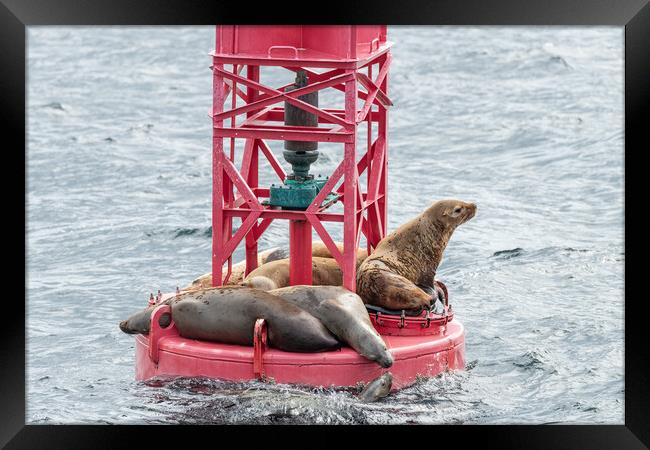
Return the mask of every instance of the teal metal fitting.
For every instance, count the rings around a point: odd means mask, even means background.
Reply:
[[[312,202],[327,182],[328,177],[323,177],[319,176],[312,179],[302,180],[288,179],[282,184],[274,184],[270,186],[270,193],[269,204],[273,206],[279,206],[284,209],[305,210]],[[335,194],[329,194],[325,199],[322,205],[330,204],[339,197]]]

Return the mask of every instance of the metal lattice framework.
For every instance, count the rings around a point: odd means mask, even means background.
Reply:
[[[388,149],[387,142],[387,109],[392,104],[388,96],[388,74],[391,61],[390,44],[386,43],[362,58],[326,59],[298,53],[293,46],[275,46],[269,49],[267,57],[213,51],[213,107],[211,115],[213,122],[213,233],[212,274],[213,286],[221,286],[231,274],[233,253],[241,241],[245,239],[247,274],[257,267],[257,242],[273,220],[285,219],[290,221],[291,284],[312,284],[311,230],[314,229],[342,268],[344,286],[352,291],[356,290],[356,254],[362,233],[366,236],[369,253],[386,234],[387,224],[386,194]],[[258,186],[260,151],[282,182],[287,175],[265,140],[317,141],[343,143],[344,157],[323,188],[305,211],[275,209],[261,203],[260,199],[269,198],[269,187]],[[309,78],[308,86],[285,92],[287,85],[275,88],[260,83],[260,69],[266,66],[279,66],[293,72],[304,70]],[[301,95],[330,88],[344,92],[344,104],[340,109],[315,107],[299,99]],[[284,126],[284,101],[318,117],[318,127]],[[322,222],[341,222],[343,226],[343,252],[339,251]],[[337,193],[343,205],[343,213],[331,213],[322,202],[331,191]],[[367,145],[357,148],[357,126],[367,122]],[[235,166],[235,139],[244,139],[241,168]],[[294,55],[270,58],[273,50],[277,54],[292,50]],[[241,225],[233,235],[233,218],[241,218]],[[367,172],[367,185],[362,187],[358,177]],[[229,154],[224,143],[224,138],[230,138]],[[221,271],[227,262],[228,269],[224,276]],[[316,72],[313,68],[328,69],[322,73]],[[361,99],[362,107],[357,107],[357,99]],[[378,134],[373,138],[374,126]]]

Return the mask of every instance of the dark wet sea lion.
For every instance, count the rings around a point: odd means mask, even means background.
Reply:
[[[359,401],[366,403],[373,402],[388,395],[392,386],[393,377],[390,372],[386,372],[366,385],[358,397]]]
[[[163,302],[171,306],[171,317],[175,323],[180,335],[187,338],[219,342],[229,344],[252,346],[254,326],[257,319],[262,318],[267,322],[268,342],[271,347],[292,352],[316,352],[336,349],[341,345],[320,320],[313,316],[303,309],[281,298],[263,291],[242,287],[218,287],[182,293]],[[149,332],[151,315],[155,307],[151,306],[120,323],[121,330],[129,334],[138,333],[145,334]]]
[[[242,285],[263,290],[271,290],[285,287],[290,285],[290,259],[287,258],[264,264],[253,271],[243,280]],[[312,257],[312,284],[315,286],[342,286],[342,271],[337,262],[334,258]]]
[[[417,286],[434,286],[434,277],[444,251],[456,227],[471,219],[476,214],[476,205],[458,200],[441,200],[434,203],[422,213],[382,239],[375,250],[360,266],[357,272],[357,292],[366,303],[393,310],[408,309],[420,309],[430,306],[435,297]]]
[[[390,367],[393,363],[393,358],[385,343],[370,321],[369,317],[363,302],[358,295],[340,286],[317,286],[297,285],[273,290],[269,292],[307,311],[320,320],[340,341],[345,342],[363,356],[378,363],[385,368]]]

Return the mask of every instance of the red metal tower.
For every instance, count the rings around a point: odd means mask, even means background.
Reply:
[[[385,26],[219,26],[213,61],[214,92],[213,107],[213,286],[223,285],[222,270],[225,263],[231,268],[233,251],[245,238],[247,273],[257,266],[257,241],[274,219],[289,219],[290,236],[291,284],[311,284],[311,232],[312,226],[341,265],[345,288],[355,291],[355,261],[361,233],[365,234],[370,252],[386,233],[387,142],[388,72],[391,60]],[[167,328],[160,326],[159,317],[171,313],[171,306],[160,303],[175,294],[160,294],[152,315],[149,335],[136,335],[136,379],[141,380],[157,376],[200,376],[239,381],[268,377],[279,383],[296,383],[317,386],[352,386],[373,380],[386,370],[347,346],[333,352],[313,353],[293,353],[267,347],[263,321],[255,321],[253,347],[183,338],[172,320]],[[442,315],[428,312],[418,317],[373,314],[369,317],[393,356],[393,388],[398,389],[410,385],[420,376],[434,376],[447,369],[462,369],[465,364],[464,326],[455,319],[449,306]],[[315,147],[314,142],[342,143],[345,156],[327,181],[309,179],[307,162],[314,154],[296,155],[301,151]],[[300,73],[293,86],[274,88],[260,84],[260,69],[267,66],[276,66]],[[316,101],[306,102],[326,87],[344,92],[344,105],[339,108],[319,108]],[[260,150],[282,182],[282,188],[259,186]],[[285,140],[285,159],[293,165],[290,180],[265,140]],[[343,223],[344,247],[340,253],[323,225],[327,221]],[[357,152],[357,127],[364,122],[369,126],[364,147]],[[241,169],[235,166],[235,141],[244,138]],[[343,213],[327,212],[333,196],[333,191],[343,203]],[[363,190],[358,177],[366,171],[367,184]],[[234,217],[243,221],[233,236]],[[224,138],[230,138],[230,152],[224,153]],[[305,122],[293,119],[306,114],[311,114]],[[230,109],[226,111],[226,98],[230,94]],[[309,195],[303,196],[303,186],[308,186]],[[274,193],[278,193],[279,202],[271,201]],[[289,111],[289,121],[285,120],[286,107]]]
[[[356,291],[356,254],[362,232],[366,236],[369,253],[385,235],[387,227],[387,109],[392,104],[388,96],[388,72],[391,62],[390,43],[387,39],[386,26],[216,26],[216,50],[211,55],[213,59],[213,208],[212,274],[213,286],[222,286],[230,275],[233,253],[240,242],[245,239],[247,274],[257,267],[257,241],[274,219],[289,219],[291,271],[291,284],[312,284],[311,250],[313,227],[342,268],[344,287]],[[263,203],[262,199],[270,197],[269,187],[259,186],[258,177],[260,150],[282,182],[288,177],[265,140],[334,142],[344,144],[344,158],[306,210],[279,209]],[[310,85],[284,92],[289,85],[274,88],[260,83],[260,70],[268,66],[282,67],[293,72],[304,71],[309,78]],[[339,108],[319,108],[299,99],[303,95],[329,88],[344,92],[344,104]],[[285,102],[318,117],[318,126],[290,126],[284,124],[285,109],[280,102]],[[344,250],[340,253],[322,222],[343,222]],[[327,211],[329,205],[322,202],[331,193],[338,194],[344,210],[342,214]],[[367,145],[357,151],[357,126],[367,122]],[[241,168],[235,167],[235,139],[245,139]],[[367,186],[363,189],[358,177],[367,170]],[[233,236],[233,220],[240,217],[242,223]],[[224,138],[230,138],[229,154],[225,153]],[[226,261],[229,268],[224,279],[221,272]],[[227,98],[230,94],[230,108],[226,110]]]

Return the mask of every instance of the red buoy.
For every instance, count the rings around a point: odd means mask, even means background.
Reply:
[[[399,389],[414,383],[418,377],[431,377],[447,370],[459,370],[465,368],[464,326],[452,316],[443,321],[431,320],[428,327],[411,317],[406,317],[404,328],[395,327],[390,334],[381,334],[394,359],[392,367],[385,369],[365,358],[349,347],[344,347],[338,350],[316,353],[293,353],[270,348],[266,344],[265,326],[260,319],[256,324],[254,332],[254,347],[249,347],[188,339],[180,336],[173,322],[166,328],[161,328],[158,321],[162,314],[169,312],[169,305],[160,305],[152,314],[150,334],[136,336],[136,379],[144,380],[159,376],[206,377],[234,381],[245,381],[259,379],[285,383],[329,387],[353,387],[360,382],[367,383],[389,370],[393,376],[393,389]],[[421,332],[413,333],[414,328]],[[171,294],[162,297],[167,299]]]
[[[388,78],[391,56],[386,26],[218,26],[213,62],[213,143],[212,286],[222,286],[230,276],[233,254],[240,242],[245,241],[247,275],[257,267],[258,241],[273,220],[288,220],[290,241],[290,284],[312,284],[311,259],[312,229],[316,231],[342,269],[344,287],[356,292],[356,257],[361,235],[365,236],[369,255],[387,233],[388,108],[393,104],[388,96]],[[373,313],[369,316],[395,359],[393,366],[386,370],[349,348],[319,353],[292,353],[267,347],[265,321],[257,320],[254,330],[254,347],[247,347],[181,338],[173,322],[164,329],[159,324],[160,315],[170,311],[167,305],[158,306],[152,316],[150,334],[136,336],[136,379],[142,380],[157,376],[198,376],[237,381],[264,379],[316,386],[352,386],[370,381],[389,370],[393,375],[393,390],[413,383],[420,376],[434,376],[444,371],[465,368],[464,328],[446,303],[443,314],[425,313],[419,317]],[[343,144],[343,160],[323,184],[305,209],[271,206],[269,202],[271,187],[258,185],[259,156],[267,159],[285,189],[293,189],[303,181],[287,175],[267,144],[267,139],[291,142],[329,142]],[[281,67],[310,80],[307,85],[271,87],[260,83],[260,71],[267,66]],[[344,92],[344,104],[337,108],[323,108],[299,99],[324,89],[334,89]],[[284,115],[287,105],[309,113],[310,125],[288,125]],[[322,222],[341,223],[343,230],[343,252],[339,251]],[[241,168],[235,166],[235,139],[244,139]],[[367,126],[365,141],[358,149],[357,126],[365,121]],[[343,213],[329,213],[328,208],[336,201],[343,203]],[[241,218],[241,224],[233,235],[233,218]],[[363,187],[359,176],[366,172],[367,182]],[[315,181],[303,176],[306,186]],[[228,269],[224,280],[222,272],[225,263]],[[223,139],[229,139],[228,154]],[[226,109],[229,95],[231,108]]]

